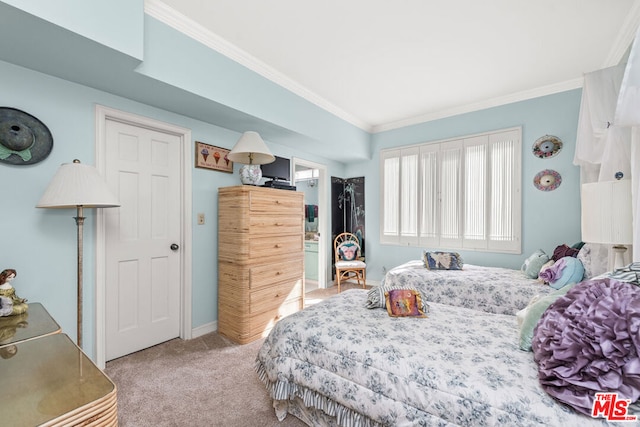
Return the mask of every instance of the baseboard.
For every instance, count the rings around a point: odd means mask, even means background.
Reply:
[[[192,338],[197,338],[206,334],[217,331],[217,321],[215,321],[192,329]]]

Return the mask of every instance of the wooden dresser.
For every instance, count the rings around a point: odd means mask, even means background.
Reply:
[[[118,425],[117,410],[117,393],[115,384],[102,372],[66,334],[62,333],[60,327],[40,303],[29,303],[29,311],[20,315],[0,317],[0,376],[2,384],[0,403],[0,425],[16,427],[60,427],[75,426],[114,427]]]
[[[236,342],[245,344],[265,336],[280,318],[304,308],[304,220],[303,193],[294,191],[244,185],[220,188],[218,196],[218,225],[219,229],[218,244],[218,332]]]

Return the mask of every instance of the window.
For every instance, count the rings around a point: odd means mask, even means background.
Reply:
[[[517,253],[521,252],[521,128],[515,128],[461,138],[381,151],[380,158],[382,181],[381,212],[381,243],[443,248]]]

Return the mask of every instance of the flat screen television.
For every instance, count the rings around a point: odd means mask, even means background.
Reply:
[[[276,181],[285,181],[289,182],[291,177],[290,174],[290,159],[281,157],[275,156],[275,161],[271,163],[261,165],[262,174],[263,178],[267,178]]]

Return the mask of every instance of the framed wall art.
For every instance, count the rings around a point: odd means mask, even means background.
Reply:
[[[195,167],[208,169],[231,173],[233,172],[233,162],[228,159],[229,149],[222,148],[196,141],[195,163]]]

